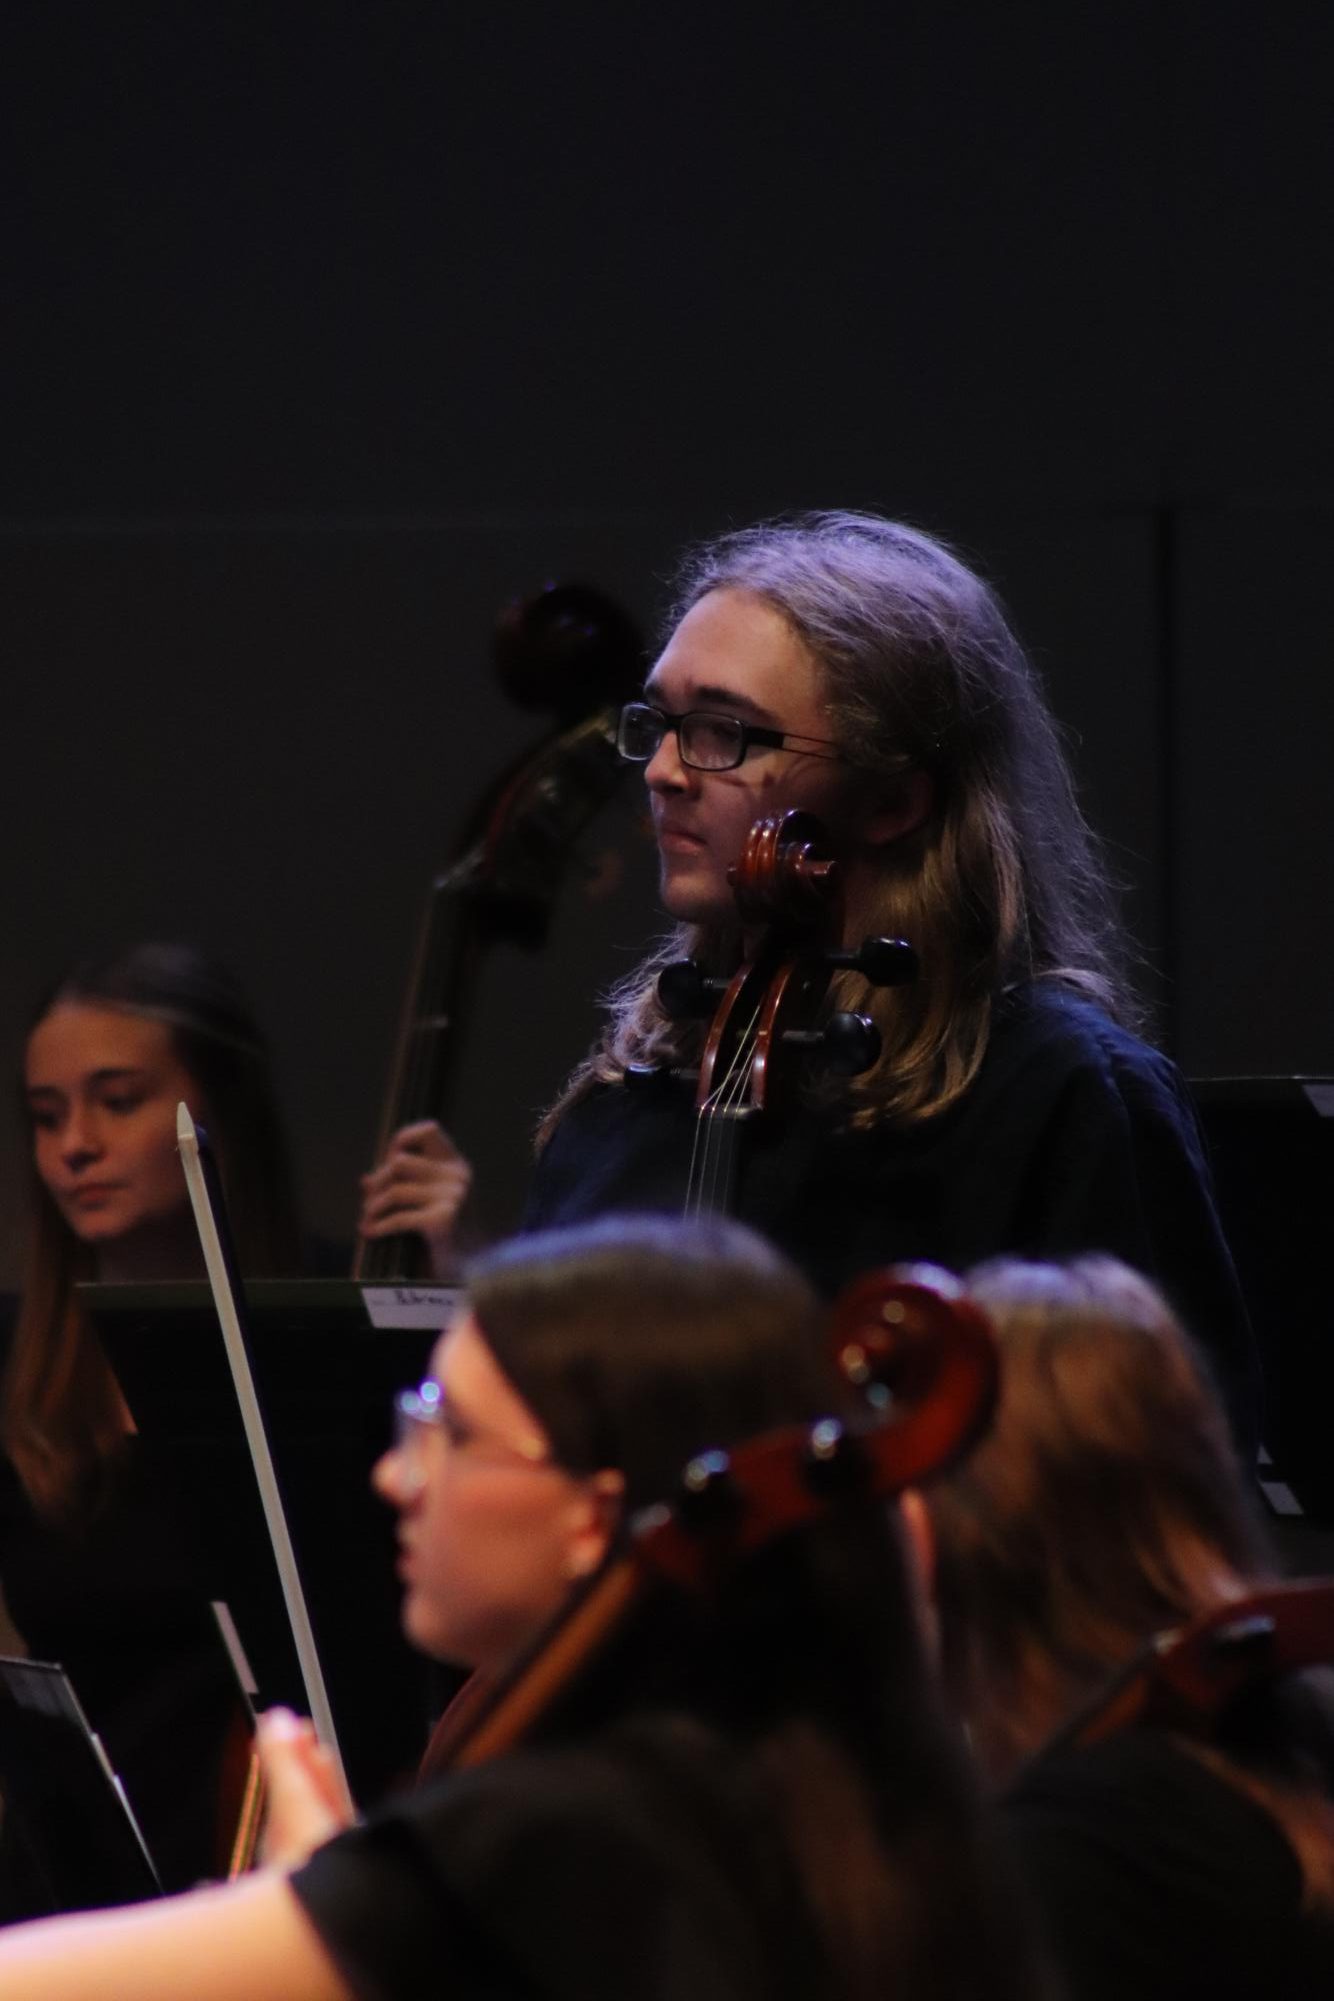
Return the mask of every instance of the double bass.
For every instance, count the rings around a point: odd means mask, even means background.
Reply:
[[[569,871],[579,838],[618,789],[626,772],[615,748],[616,719],[622,702],[638,690],[644,671],[644,641],[637,625],[617,603],[591,585],[555,584],[503,610],[496,628],[493,662],[501,686],[518,707],[551,715],[552,728],[491,780],[466,817],[447,864],[432,882],[425,900],[379,1125],[375,1156],[382,1159],[394,1132],[419,1119],[447,1122],[486,954],[507,943],[535,953],[546,944],[558,895]],[[422,1276],[423,1246],[410,1236],[363,1240],[354,1263],[353,1277],[374,1282]]]

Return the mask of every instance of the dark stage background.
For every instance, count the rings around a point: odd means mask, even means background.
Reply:
[[[647,619],[684,538],[792,505],[861,504],[899,513],[958,542],[997,582],[1040,659],[1150,959],[1164,1036],[1191,1072],[1334,1070],[1330,606],[1334,485],[1329,0],[1257,8],[1226,0],[769,6],[290,4],[64,6],[11,0],[0,35],[0,138],[9,188],[0,488],[4,740],[0,1042],[13,1055],[36,987],[71,954],[138,935],[194,936],[236,965],[272,1032],[313,1222],[346,1235],[369,1148],[418,901],[478,783],[534,731],[489,681],[489,627],[502,601],[551,575],[597,580]],[[598,830],[546,961],[493,969],[457,1121],[503,1216],[521,1180],[526,1127],[591,1028],[590,991],[628,964],[651,926],[636,815],[628,805]],[[20,1145],[3,1132],[10,1266]]]

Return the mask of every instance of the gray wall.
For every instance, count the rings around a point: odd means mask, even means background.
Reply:
[[[1333,1069],[1328,531],[1334,512],[1328,6],[1168,0],[1067,9],[1053,3],[746,9],[266,5],[15,8],[6,20],[0,113],[20,202],[8,249],[0,547],[4,706],[1,1043],[15,1051],[29,999],[50,970],[91,945],[153,932],[196,936],[234,962],[273,1031],[314,1221],[345,1232],[368,1149],[419,898],[478,782],[532,732],[488,680],[490,622],[503,600],[553,574],[594,578],[647,618],[685,537],[779,507],[850,502],[899,512],[958,541],[999,583],[1041,661],[1153,965],[1164,1033],[1193,1070]],[[572,886],[549,961],[492,969],[458,1120],[505,1209],[521,1181],[525,1126],[589,1031],[589,993],[626,964],[646,930],[646,864],[629,807],[595,832],[589,851],[631,857],[612,896]],[[2,1134],[7,1191],[19,1157],[13,1125]]]

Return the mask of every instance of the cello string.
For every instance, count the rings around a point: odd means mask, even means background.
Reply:
[[[739,1042],[736,1059],[725,1082],[723,1114],[717,1122],[713,1177],[709,1198],[711,1211],[715,1212],[726,1207],[731,1189],[742,1105],[751,1083],[757,1040],[757,1030],[763,1003],[760,998]]]
[[[719,1190],[726,1185],[727,1164],[731,1153],[733,1115],[744,1093],[749,1067],[749,1043],[753,1021],[747,1024],[734,1052],[733,1059],[716,1095],[706,1148],[707,1175],[701,1203],[707,1214],[717,1213],[722,1205]]]
[[[697,1114],[695,1135],[687,1187],[686,1215],[695,1219],[718,1208],[717,1191],[724,1163],[733,1153],[735,1134],[731,1131],[732,1115],[743,1098],[753,1058],[755,1035],[762,1003],[757,1003],[749,1021],[744,1026],[734,1045],[725,1076],[714,1086]]]
[[[739,1060],[739,1048],[734,1050],[731,1060],[731,1070],[714,1086],[697,1112],[694,1139],[687,1185],[685,1215],[692,1220],[704,1213],[704,1189],[709,1177],[708,1164],[715,1139],[714,1129],[720,1102]],[[703,1141],[703,1155],[701,1159],[701,1137]]]

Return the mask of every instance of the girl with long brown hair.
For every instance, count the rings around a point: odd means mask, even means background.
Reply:
[[[290,1169],[264,1040],[237,985],[223,967],[187,945],[146,944],[78,965],[54,983],[34,1011],[24,1055],[23,1100],[30,1136],[29,1236],[3,1391],[4,1446],[37,1510],[55,1518],[91,1500],[126,1431],[123,1409],[75,1289],[80,1279],[159,1280],[199,1275],[202,1269],[176,1146],[176,1105],[183,1099],[209,1128],[218,1152],[243,1265],[251,1276],[297,1270],[299,1251]]]
[[[0,1386],[0,1576],[9,1612],[32,1656],[61,1662],[125,1785],[166,1882],[192,1882],[212,1865],[215,1844],[213,1771],[235,1699],[175,1511],[144,1461],[126,1407],[77,1290],[79,1281],[203,1277],[176,1143],[176,1105],[182,1098],[211,1131],[227,1186],[243,1267],[254,1275],[295,1270],[299,1256],[291,1182],[264,1041],[232,976],[193,947],[148,943],[80,965],[54,983],[35,1011],[24,1054],[24,1106],[31,1136],[30,1224],[23,1283]]]
[[[1045,1748],[1066,1718],[1088,1707],[1155,1636],[1232,1605],[1276,1575],[1220,1408],[1200,1359],[1158,1290],[1114,1259],[1084,1259],[1064,1267],[1002,1260],[979,1268],[966,1281],[999,1339],[1003,1381],[996,1422],[973,1456],[930,1491],[926,1503],[935,1546],[934,1593],[946,1690],[991,1781],[1008,1790],[1007,1814],[1076,2001],[1169,1997],[1313,1996],[1334,1990],[1334,1702],[1326,1670],[1263,1681],[1226,1708],[1213,1732],[1140,1725],[1080,1748]]]

